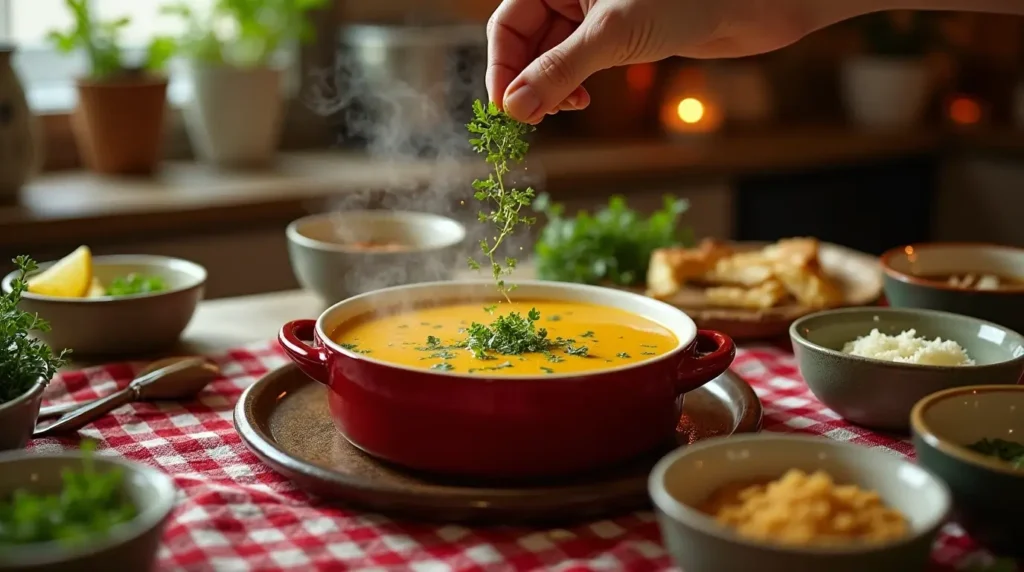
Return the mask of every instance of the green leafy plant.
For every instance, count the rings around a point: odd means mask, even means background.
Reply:
[[[534,130],[533,126],[517,121],[498,109],[494,102],[484,105],[479,99],[473,103],[473,119],[466,125],[471,137],[469,141],[474,151],[484,156],[486,161],[493,169],[487,178],[474,181],[473,186],[475,199],[485,204],[485,209],[478,212],[480,222],[491,222],[497,231],[493,239],[482,238],[480,246],[499,291],[508,299],[508,294],[515,286],[507,284],[503,278],[515,269],[517,259],[506,257],[503,264],[495,258],[497,250],[519,225],[530,226],[535,222],[535,218],[521,215],[522,208],[531,206],[535,195],[534,189],[528,187],[522,190],[514,188],[508,178],[514,164],[521,163],[530,147],[524,137]],[[470,257],[469,264],[472,269],[480,269],[482,264]]]
[[[922,11],[900,11],[898,12],[877,12],[859,18],[854,21],[860,28],[867,52],[874,55],[897,58],[902,57],[908,58],[924,56],[929,50],[939,47],[943,42],[939,30],[937,13]]]
[[[1024,469],[1024,444],[997,438],[992,439],[983,439],[968,446],[969,449],[984,455],[995,457],[1009,463],[1016,469]]]
[[[130,19],[126,17],[105,21],[99,21],[94,18],[89,0],[65,0],[65,5],[73,17],[73,25],[66,31],[53,30],[49,32],[48,38],[58,50],[67,53],[81,49],[86,53],[90,67],[89,76],[97,80],[107,79],[131,71],[143,70],[153,72],[163,71],[176,50],[176,43],[173,38],[163,36],[154,38],[149,45],[143,60],[133,65],[127,64],[120,40],[120,35],[124,28],[130,23]]]
[[[564,206],[552,203],[547,195],[542,195],[535,201],[534,208],[545,215],[548,221],[535,247],[535,262],[537,274],[541,279],[593,284],[612,284],[622,286],[640,285],[645,280],[651,255],[655,249],[677,245],[691,246],[694,238],[690,229],[679,225],[679,218],[689,208],[686,200],[665,196],[663,207],[646,219],[628,207],[625,199],[620,196],[611,197],[607,207],[592,215],[582,211],[574,218],[565,217]]]
[[[181,52],[190,59],[212,65],[231,65],[244,67],[265,66],[279,49],[292,42],[308,42],[314,38],[314,29],[308,19],[308,12],[326,6],[329,0],[215,0],[209,13],[198,13],[189,2],[180,1],[165,5],[162,9],[163,13],[182,19],[187,29],[181,41]]]
[[[164,280],[158,276],[149,276],[132,273],[126,276],[115,278],[106,289],[107,296],[126,296],[142,294],[162,291],[168,289]]]
[[[62,472],[63,486],[57,494],[39,494],[17,489],[10,499],[0,501],[0,545],[20,545],[56,541],[66,544],[80,544],[101,536],[117,525],[130,521],[137,515],[137,509],[124,493],[122,471],[116,469],[104,472],[96,471],[92,457],[94,442],[87,441],[81,446],[84,454],[82,471],[66,469]]]
[[[22,296],[27,290],[26,276],[36,269],[36,263],[27,257],[19,256],[13,260],[19,271],[19,276],[10,283],[10,292],[0,294],[0,403],[4,403],[25,394],[40,380],[48,382],[66,362],[65,356],[70,352],[66,349],[56,356],[43,342],[31,337],[32,332],[47,332],[50,325],[36,314],[22,311],[18,306]]]

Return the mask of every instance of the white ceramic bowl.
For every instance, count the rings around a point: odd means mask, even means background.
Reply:
[[[153,468],[95,453],[92,460],[98,471],[120,470],[123,474],[122,486],[125,493],[136,505],[138,513],[133,520],[113,527],[106,536],[69,548],[54,542],[3,548],[0,552],[0,569],[7,571],[30,572],[59,572],[115,569],[121,572],[147,572],[153,569],[164,526],[176,503],[176,489],[171,477]],[[48,454],[15,452],[0,455],[0,498],[6,498],[17,489],[53,493],[60,491],[63,469],[82,470],[83,455],[79,452]]]
[[[162,278],[167,286],[167,290],[124,297],[60,298],[24,293],[20,307],[25,311],[37,313],[51,325],[51,331],[38,334],[39,338],[56,351],[71,349],[76,356],[123,355],[147,354],[169,349],[178,341],[203,297],[207,273],[203,267],[187,260],[157,255],[111,255],[93,257],[93,273],[103,284],[109,284],[113,279],[135,273]],[[3,292],[9,292],[11,282],[18,274],[13,271],[2,279]],[[39,264],[40,271],[50,267],[54,262]]]
[[[759,434],[712,439],[676,450],[659,461],[649,477],[649,489],[666,547],[680,568],[688,572],[785,572],[818,570],[830,572],[904,572],[924,569],[934,540],[950,509],[950,493],[945,484],[930,472],[892,453],[818,437],[777,434]],[[715,491],[726,484],[762,479],[774,479],[795,468],[810,472],[824,470],[840,483],[849,483],[878,491],[884,501],[907,516],[913,533],[901,541],[866,547],[793,548],[760,543],[740,537],[694,507],[704,502]]]
[[[466,265],[459,255],[467,232],[461,223],[446,217],[419,212],[380,210],[360,210],[317,214],[293,221],[287,228],[286,233],[293,272],[301,286],[319,295],[325,303],[331,304],[355,295],[387,287],[413,283],[450,279],[458,264]],[[399,251],[366,250],[355,246],[353,242],[396,242],[409,247]]]

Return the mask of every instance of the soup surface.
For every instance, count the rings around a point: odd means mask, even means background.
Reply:
[[[668,329],[646,318],[618,309],[584,303],[531,300],[519,300],[487,307],[479,302],[427,307],[386,315],[371,315],[342,324],[330,337],[339,345],[383,361],[415,368],[485,375],[527,375],[569,373],[606,369],[647,360],[666,353],[678,346],[678,339]],[[473,352],[466,341],[486,342],[498,336],[515,336],[516,326],[523,327],[530,322],[535,333],[546,330],[546,339],[552,342],[547,350],[504,353],[495,349]],[[519,319],[505,321],[513,313],[517,314]],[[503,327],[494,322],[505,322]]]

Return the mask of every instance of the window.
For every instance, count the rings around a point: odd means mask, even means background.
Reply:
[[[75,99],[74,78],[83,74],[87,68],[86,58],[80,53],[64,54],[55,51],[46,38],[48,31],[55,28],[64,29],[71,25],[71,19],[63,0],[0,0],[0,40],[17,46],[14,65],[24,85],[31,108],[40,113],[65,111],[73,107]],[[131,23],[125,30],[123,36],[124,47],[129,57],[140,54],[153,36],[158,34],[177,35],[181,32],[181,24],[176,19],[159,14],[162,0],[92,0],[92,7],[99,19],[112,19],[124,16],[131,17]],[[182,62],[176,61],[171,64],[169,97],[172,102],[182,102],[188,95],[190,88],[181,73]],[[213,0],[187,0],[201,9],[209,6]]]

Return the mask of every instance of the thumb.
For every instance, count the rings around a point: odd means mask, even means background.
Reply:
[[[558,45],[543,53],[527,66],[508,87],[503,98],[504,108],[513,118],[530,123],[537,123],[550,111],[554,110],[574,92],[592,74],[613,65],[612,56],[615,44],[615,37],[609,37],[608,26],[594,23],[595,18],[587,18],[577,29]]]

